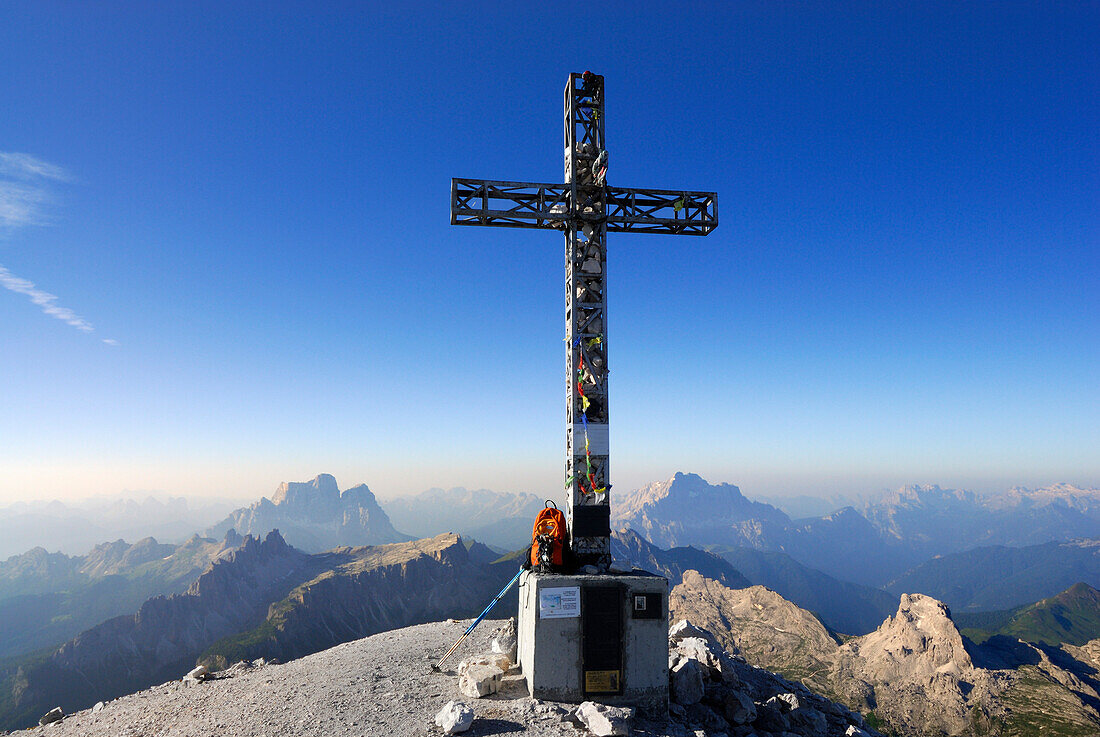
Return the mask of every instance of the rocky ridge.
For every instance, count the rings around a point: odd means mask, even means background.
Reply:
[[[98,545],[85,556],[69,556],[36,548],[0,563],[0,657],[9,659],[0,668],[0,678],[13,657],[21,657],[45,647],[56,646],[84,630],[115,616],[134,613],[149,597],[183,592],[213,561],[226,556],[243,541],[231,530],[222,540],[194,537],[179,545],[162,545],[152,538],[145,538],[131,545],[121,540]]]
[[[810,614],[766,591],[728,590],[716,582],[685,574],[684,581],[670,594],[670,611],[713,630],[717,638],[729,647],[737,647],[749,662],[789,675],[859,711],[871,712],[901,735],[937,734],[972,735],[1017,731],[1033,723],[1049,723],[1057,734],[1087,735],[1100,731],[1095,666],[1073,655],[1100,651],[1100,645],[1088,645],[1077,650],[1044,648],[1001,636],[980,647],[965,640],[953,623],[948,608],[933,598],[917,594],[901,596],[897,612],[872,633],[838,644]]]
[[[372,633],[460,613],[477,613],[515,570],[514,564],[490,565],[496,554],[477,544],[467,547],[457,535],[441,535],[431,539],[379,546],[347,547],[312,556],[289,546],[275,530],[262,541],[247,535],[240,547],[213,564],[183,594],[149,599],[135,615],[116,617],[83,632],[52,653],[23,663],[0,681],[0,727],[26,724],[53,701],[70,710],[145,687],[192,667],[200,658],[211,666],[260,657],[288,660]]]

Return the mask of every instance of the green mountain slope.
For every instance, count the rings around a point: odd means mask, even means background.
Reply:
[[[995,635],[1002,635],[1034,643],[1056,646],[1067,644],[1079,646],[1100,637],[1100,591],[1084,583],[1077,583],[1059,594],[1032,604],[1005,611],[963,615],[958,617],[965,634],[976,642],[982,642]]]
[[[920,592],[947,603],[955,613],[1006,610],[1050,597],[1080,581],[1100,587],[1100,540],[1077,540],[1069,542],[1053,542],[1019,548],[996,546],[978,548],[932,559],[914,568],[886,586],[887,590],[895,594]]]

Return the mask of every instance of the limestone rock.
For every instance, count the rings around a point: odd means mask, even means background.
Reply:
[[[704,694],[705,666],[697,660],[690,658],[681,658],[671,671],[670,690],[670,696],[672,701],[685,706],[699,702]]]
[[[587,701],[581,704],[575,712],[576,716],[590,732],[599,737],[630,735],[634,716],[634,708],[610,706]]]
[[[443,729],[443,734],[448,735],[469,730],[474,719],[474,711],[464,703],[451,700],[445,704],[435,717],[435,724]]]
[[[787,713],[796,709],[800,708],[801,704],[796,695],[792,693],[779,694],[773,697],[765,703],[776,706],[783,713]]]
[[[734,725],[740,725],[749,724],[757,719],[757,709],[751,698],[739,691],[734,691],[726,695],[724,702],[724,710],[727,721]]]
[[[797,678],[819,671],[827,671],[837,657],[838,643],[816,617],[763,586],[754,586],[744,589],[731,589],[694,571],[685,571],[682,582],[670,592],[670,610],[676,618],[687,618],[699,628],[711,628],[719,646],[742,654],[756,665]]]
[[[471,698],[480,698],[498,692],[505,671],[494,665],[482,664],[473,664],[466,667],[465,671],[461,673],[459,681],[459,690],[462,694]]]
[[[789,731],[790,727],[790,722],[782,708],[774,703],[765,703],[758,707],[757,719],[752,723],[756,728],[768,732],[780,733]]]
[[[39,725],[41,726],[62,720],[65,715],[62,709],[62,707],[58,706],[48,712],[39,719]]]
[[[493,653],[506,655],[511,662],[516,662],[517,658],[517,639],[515,618],[512,617],[503,625],[497,631],[492,641],[491,648]]]
[[[205,665],[199,665],[186,674],[182,680],[183,684],[190,686],[201,682],[208,679],[210,675],[209,671]]]
[[[669,640],[674,643],[679,643],[682,639],[692,637],[706,639],[713,636],[710,632],[695,625],[685,619],[680,619],[669,627]]]
[[[92,713],[97,713],[101,711],[105,706],[105,702],[101,701],[95,704],[92,709]]]

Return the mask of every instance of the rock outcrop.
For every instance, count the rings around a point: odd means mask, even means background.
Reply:
[[[1091,734],[1100,731],[1097,671],[1087,660],[1100,646],[1085,646],[1076,651],[1046,649],[1001,636],[979,647],[963,638],[944,603],[920,594],[902,595],[897,612],[871,633],[840,644],[812,615],[762,587],[733,591],[700,576],[685,573],[684,581],[670,593],[670,609],[675,617],[686,616],[711,631],[718,640],[751,663],[793,677],[856,710],[871,713],[902,735],[975,735],[1004,732],[1034,722],[1057,725],[1068,734]]]
[[[389,518],[366,485],[361,484],[341,492],[334,477],[328,474],[321,474],[309,482],[285,482],[278,487],[270,499],[264,498],[248,507],[235,510],[224,520],[207,531],[208,535],[219,536],[232,527],[240,533],[261,537],[278,528],[288,543],[301,550],[314,553],[342,546],[378,545],[413,539],[395,530]]]
[[[743,589],[731,589],[694,571],[684,573],[682,584],[674,587],[670,593],[670,610],[678,619],[683,618],[709,629],[723,646],[744,655],[749,661],[796,678],[807,678],[810,683],[824,686],[824,681],[813,675],[828,671],[835,661],[839,644],[816,617],[763,586],[753,586]]]

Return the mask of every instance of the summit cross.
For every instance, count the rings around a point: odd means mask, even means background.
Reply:
[[[602,75],[570,73],[564,97],[565,148],[564,185],[452,178],[451,186],[451,224],[564,230],[566,245],[566,333],[568,376],[566,427],[566,463],[567,513],[571,548],[578,565],[594,564],[602,573],[610,567],[609,438],[606,296],[606,236],[610,231],[683,235],[707,235],[717,227],[717,193],[614,187],[606,183],[608,155],[604,137],[604,81]]]

